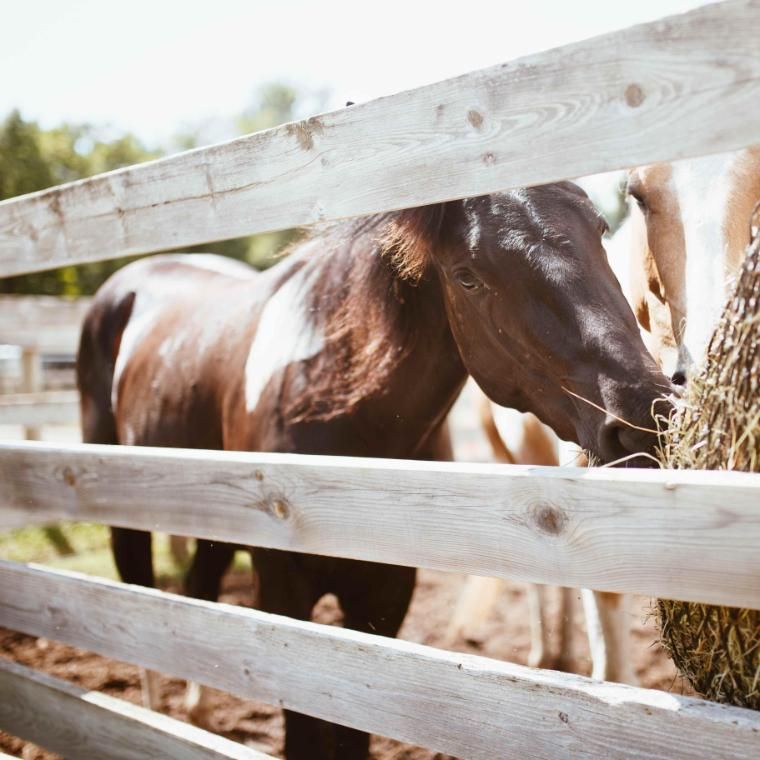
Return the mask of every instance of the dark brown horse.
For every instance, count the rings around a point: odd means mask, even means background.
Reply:
[[[563,438],[574,440],[608,460],[654,447],[654,436],[619,421],[652,428],[651,405],[671,388],[643,347],[635,320],[608,265],[600,240],[605,225],[583,192],[569,182],[376,216],[332,227],[297,245],[288,258],[262,275],[213,256],[165,256],[139,261],[119,271],[99,291],[84,326],[78,359],[84,439],[89,442],[342,455],[417,458],[446,455],[443,423],[469,372],[497,403],[536,414]],[[331,591],[338,597],[347,627],[394,637],[406,612],[414,585],[415,569],[256,548],[253,557],[260,584],[260,609],[307,620],[318,598]],[[288,758],[364,757],[368,748],[367,734],[286,711],[286,754]],[[115,560],[124,581],[153,586],[149,534],[116,528],[112,535]],[[187,581],[188,594],[214,600],[234,547],[200,541]]]

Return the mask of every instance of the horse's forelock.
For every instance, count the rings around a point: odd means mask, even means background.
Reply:
[[[428,206],[402,210],[391,216],[383,232],[380,241],[383,252],[390,260],[398,276],[409,282],[418,282],[423,275],[438,241],[442,229],[446,204],[435,204]]]

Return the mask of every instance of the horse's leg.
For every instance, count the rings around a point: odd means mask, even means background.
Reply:
[[[313,607],[322,594],[318,584],[318,572],[307,572],[304,567],[304,557],[290,552],[256,548],[251,552],[259,586],[257,607],[264,612],[283,615],[302,620],[310,619]],[[285,734],[284,755],[287,760],[327,760],[333,757],[333,724],[289,710],[284,710]]]
[[[466,641],[476,641],[481,628],[488,618],[492,611],[503,586],[503,580],[496,578],[477,576],[468,576],[465,581],[450,622],[444,637],[444,646],[451,646],[460,634]]]
[[[184,536],[180,536],[172,534],[169,537],[169,549],[175,564],[176,565],[182,568],[186,567],[189,559],[188,538]]]
[[[344,615],[344,627],[373,634],[392,637],[397,635],[409,606],[415,585],[416,569],[362,562],[348,561],[346,572],[341,573],[342,578],[341,587],[336,590]],[[358,760],[369,755],[370,734],[343,726],[335,725],[335,760]]]
[[[555,664],[556,669],[565,672],[573,672],[573,649],[574,631],[575,589],[561,586],[560,591],[559,655]]]
[[[195,554],[185,580],[185,594],[191,597],[215,602],[218,598],[222,579],[233,558],[235,547],[230,544],[198,539]],[[200,683],[188,682],[185,698],[185,704],[190,722],[200,727],[209,728],[211,711],[211,691]]]
[[[593,666],[592,677],[596,679],[637,685],[638,680],[632,668],[628,651],[629,627],[627,613],[627,598],[622,595],[583,589],[582,596]]]
[[[120,579],[124,582],[150,587],[155,586],[152,558],[151,533],[143,531],[112,527],[111,532],[111,542],[113,557]],[[160,699],[158,679],[160,675],[154,671],[141,668],[140,673],[142,700],[145,707],[152,709],[158,709]]]
[[[528,657],[527,664],[531,667],[544,668],[551,667],[552,663],[549,644],[549,633],[546,616],[546,598],[547,587],[541,584],[528,583],[526,588],[529,610],[531,641],[531,647]]]

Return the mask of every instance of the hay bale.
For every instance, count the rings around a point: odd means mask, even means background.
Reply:
[[[756,234],[731,298],[710,343],[705,367],[690,385],[687,399],[672,419],[664,435],[660,459],[665,467],[734,470],[758,472],[760,467],[760,236]],[[700,694],[712,700],[760,710],[760,611],[660,599],[656,605],[661,642],[681,673]]]

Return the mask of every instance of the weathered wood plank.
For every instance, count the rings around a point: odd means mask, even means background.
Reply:
[[[760,97],[760,62],[755,31],[760,23],[759,0],[733,0],[534,55],[434,84],[210,147],[0,203],[0,272],[9,275],[79,262],[153,251],[322,221],[418,205],[646,163],[738,148],[760,141],[757,119],[750,118]]]
[[[239,760],[263,760],[269,756],[182,722],[101,693],[85,690],[73,684],[0,658],[0,728],[62,755],[70,760],[98,758],[105,760],[144,760],[148,758],[170,758],[180,760],[205,760],[227,758]]]
[[[0,425],[23,425],[37,428],[48,425],[75,425],[79,423],[79,396],[77,391],[44,391],[33,393],[9,394],[0,395]]]
[[[42,352],[76,354],[82,321],[91,302],[91,298],[81,298],[74,300],[48,296],[9,296],[0,296],[0,343],[8,343],[35,349]]]
[[[579,676],[535,670],[516,665],[228,606],[218,605],[61,572],[0,562],[0,625],[70,643],[107,655],[239,694],[459,756],[471,758],[715,758],[756,758],[760,749],[760,714],[749,711],[637,688],[597,682]]]
[[[35,521],[83,520],[254,545],[553,584],[760,608],[760,475],[741,473],[554,468],[403,461],[26,442],[0,442],[0,523],[18,523],[20,513]]]

